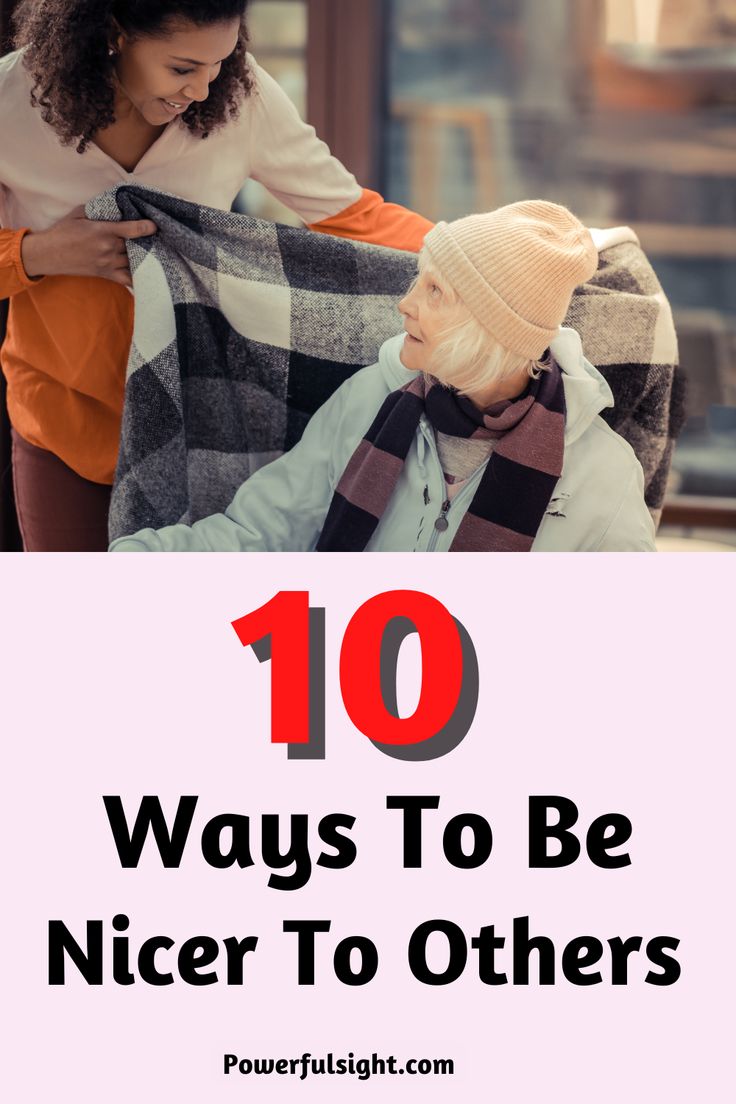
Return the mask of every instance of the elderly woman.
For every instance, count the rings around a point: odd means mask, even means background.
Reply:
[[[597,253],[588,230],[563,206],[532,200],[434,227],[426,236],[416,281],[400,304],[405,332],[383,344],[377,363],[357,373],[315,414],[298,446],[244,483],[225,513],[186,525],[143,531],[110,546],[120,551],[654,551],[654,530],[643,497],[643,473],[631,447],[597,415],[613,402],[610,389],[597,370],[584,359],[578,334],[561,326],[574,290],[597,270]]]

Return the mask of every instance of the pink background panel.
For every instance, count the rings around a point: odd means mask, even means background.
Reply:
[[[83,1103],[332,1100],[559,1102],[575,1104],[726,1099],[733,994],[731,817],[733,774],[733,584],[728,557],[278,556],[3,556],[2,710],[3,714],[3,1060],[0,1093],[15,1104],[61,1098]],[[403,763],[382,755],[352,726],[342,707],[337,678],[340,639],[355,608],[380,590],[422,588],[442,600],[472,635],[482,670],[478,711],[470,734],[449,756],[427,763]],[[47,922],[61,918],[81,940],[86,919],[110,920],[117,911],[129,915],[132,945],[152,935],[259,935],[243,986],[87,986],[72,968],[66,987],[47,986]],[[279,589],[309,589],[312,604],[327,607],[327,753],[324,761],[296,762],[268,741],[270,669],[239,644],[229,622],[262,605]],[[424,987],[409,971],[405,947],[415,925],[437,916],[452,920],[470,936],[491,922],[510,940],[512,918],[523,915],[558,947],[558,982],[554,987],[488,987],[479,982],[474,951],[462,979],[446,987]],[[564,870],[528,870],[526,818],[530,793],[572,797],[585,825],[602,812],[620,811],[632,819],[631,867],[607,872],[582,859]],[[272,890],[258,851],[260,814],[309,813],[315,859],[319,817],[337,811],[355,815],[356,863],[344,871],[315,868],[308,885],[295,893]],[[578,989],[559,973],[563,944],[577,936],[664,935],[680,937],[681,980],[667,989],[644,984],[645,956],[632,957],[629,986],[602,985]],[[137,870],[121,870],[100,798],[118,793],[132,812],[143,794],[157,794],[172,815],[180,794],[198,794],[200,802],[181,869],[166,870],[149,844]],[[455,1077],[224,1077],[221,1056],[289,1058],[303,1053],[454,1058]],[[248,869],[211,870],[200,855],[198,828],[221,811],[251,815],[256,863]],[[456,870],[442,857],[442,829],[451,815],[478,812],[492,823],[495,842],[490,862],[476,870]],[[439,794],[440,809],[425,816],[423,869],[403,870],[400,813],[385,810],[386,794]],[[381,955],[377,977],[363,988],[337,982],[330,965],[336,941],[354,933],[373,938]],[[333,931],[317,940],[315,987],[296,985],[296,936],[281,933],[288,919],[331,919]],[[410,707],[418,688],[418,647],[407,641],[400,660],[401,698]]]

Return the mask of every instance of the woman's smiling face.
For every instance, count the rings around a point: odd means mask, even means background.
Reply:
[[[420,257],[419,276],[399,304],[399,310],[404,317],[404,328],[407,334],[400,356],[403,365],[410,370],[433,372],[431,365],[432,357],[441,341],[463,316],[457,296],[444,279],[434,271],[424,258]]]
[[[118,53],[115,63],[116,76],[122,93],[148,123],[155,126],[162,126],[185,112],[192,102],[207,100],[209,87],[219,74],[222,63],[237,47],[241,20],[236,20],[205,26],[184,22],[173,24],[169,32],[155,37],[145,36],[130,39],[122,32],[115,43]]]

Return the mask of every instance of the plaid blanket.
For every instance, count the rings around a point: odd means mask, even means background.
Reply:
[[[134,335],[129,360],[121,443],[110,515],[110,538],[182,521],[188,524],[226,507],[245,478],[295,444],[311,416],[346,378],[375,359],[382,342],[402,328],[396,305],[416,272],[416,256],[203,207],[157,191],[124,184],[87,204],[88,217],[107,220],[151,218],[160,230],[151,238],[127,242],[136,299]],[[607,419],[633,446],[644,468],[648,505],[656,516],[660,509],[674,441],[682,416],[671,314],[652,269],[638,246],[628,243],[604,250],[596,277],[576,293],[567,321],[580,332],[586,354],[608,379],[617,403]]]

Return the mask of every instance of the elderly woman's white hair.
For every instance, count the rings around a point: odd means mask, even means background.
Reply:
[[[488,386],[526,371],[530,378],[538,378],[542,372],[550,368],[549,358],[533,359],[503,347],[473,315],[447,277],[436,268],[427,249],[423,248],[419,255],[419,272],[432,280],[441,282],[449,305],[454,307],[455,320],[440,336],[439,343],[432,357],[432,364],[452,363],[453,367],[453,387],[461,394],[472,394]]]

